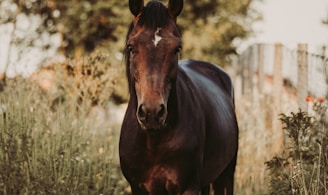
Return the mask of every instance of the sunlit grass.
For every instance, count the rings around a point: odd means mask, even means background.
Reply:
[[[115,139],[113,131],[98,131],[94,127],[94,123],[95,119],[88,115],[88,109],[84,107],[83,102],[76,106],[77,103],[64,101],[53,104],[53,98],[37,87],[22,79],[18,79],[15,81],[9,81],[4,91],[0,93],[0,194],[124,194],[127,186],[121,175],[117,161],[115,161]]]

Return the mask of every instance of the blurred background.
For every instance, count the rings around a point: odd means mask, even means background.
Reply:
[[[116,0],[69,0],[65,1],[47,0],[1,0],[0,5],[0,115],[0,194],[130,194],[130,189],[120,173],[117,152],[117,140],[128,97],[123,58],[123,51],[127,29],[133,17],[128,8],[128,1]],[[328,2],[324,0],[203,0],[199,1],[185,0],[183,12],[177,20],[183,36],[183,59],[190,58],[214,63],[224,68],[231,76],[235,85],[236,107],[240,130],[240,148],[236,175],[235,190],[239,194],[327,194],[328,157],[324,154],[328,152],[328,142],[323,135],[327,135],[327,119],[328,69],[327,65],[328,27]],[[299,110],[303,117],[295,128],[301,131],[308,116],[312,117],[310,123],[322,126],[308,125],[306,129],[317,129],[319,133],[305,134],[298,133],[297,143],[304,138],[307,150],[293,150],[312,157],[305,161],[301,158],[288,155],[295,144],[290,138],[291,133],[286,126],[280,114],[295,116]],[[312,137],[316,144],[319,139],[320,145],[311,143]],[[284,185],[283,192],[277,190]],[[280,159],[274,164],[273,159]]]

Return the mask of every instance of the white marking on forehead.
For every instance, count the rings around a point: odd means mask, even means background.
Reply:
[[[162,38],[163,37],[159,36],[159,31],[160,33],[161,28],[157,28],[157,29],[154,35],[154,39],[153,42],[155,47],[157,47],[158,44]]]

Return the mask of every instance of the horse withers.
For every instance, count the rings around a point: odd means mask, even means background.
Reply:
[[[234,105],[233,88],[230,77],[218,66],[205,62],[191,60],[183,61],[178,60],[182,46],[180,33],[175,22],[182,9],[183,0],[170,0],[167,7],[156,1],[151,1],[145,6],[143,0],[129,0],[130,11],[134,16],[127,35],[125,52],[126,62],[126,72],[129,86],[130,98],[122,126],[119,147],[120,161],[122,172],[131,186],[132,194],[137,195],[149,194],[153,195],[170,194],[209,194],[211,184],[215,194],[233,194],[234,173],[238,147],[238,129]]]

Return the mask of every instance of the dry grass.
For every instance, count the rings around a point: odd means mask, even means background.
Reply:
[[[0,95],[0,194],[107,194],[126,194],[127,183],[122,177],[117,159],[117,140],[119,129],[117,123],[105,117],[110,116],[108,101],[113,98],[117,85],[116,80],[119,76],[116,70],[108,64],[104,63],[104,58],[98,56],[92,57],[80,64],[75,62],[72,64],[74,68],[78,67],[87,68],[87,74],[83,74],[83,71],[77,71],[78,76],[65,76],[61,74],[64,69],[57,71],[52,84],[56,90],[49,92],[41,88],[37,81],[20,78],[6,79],[6,85]]]

